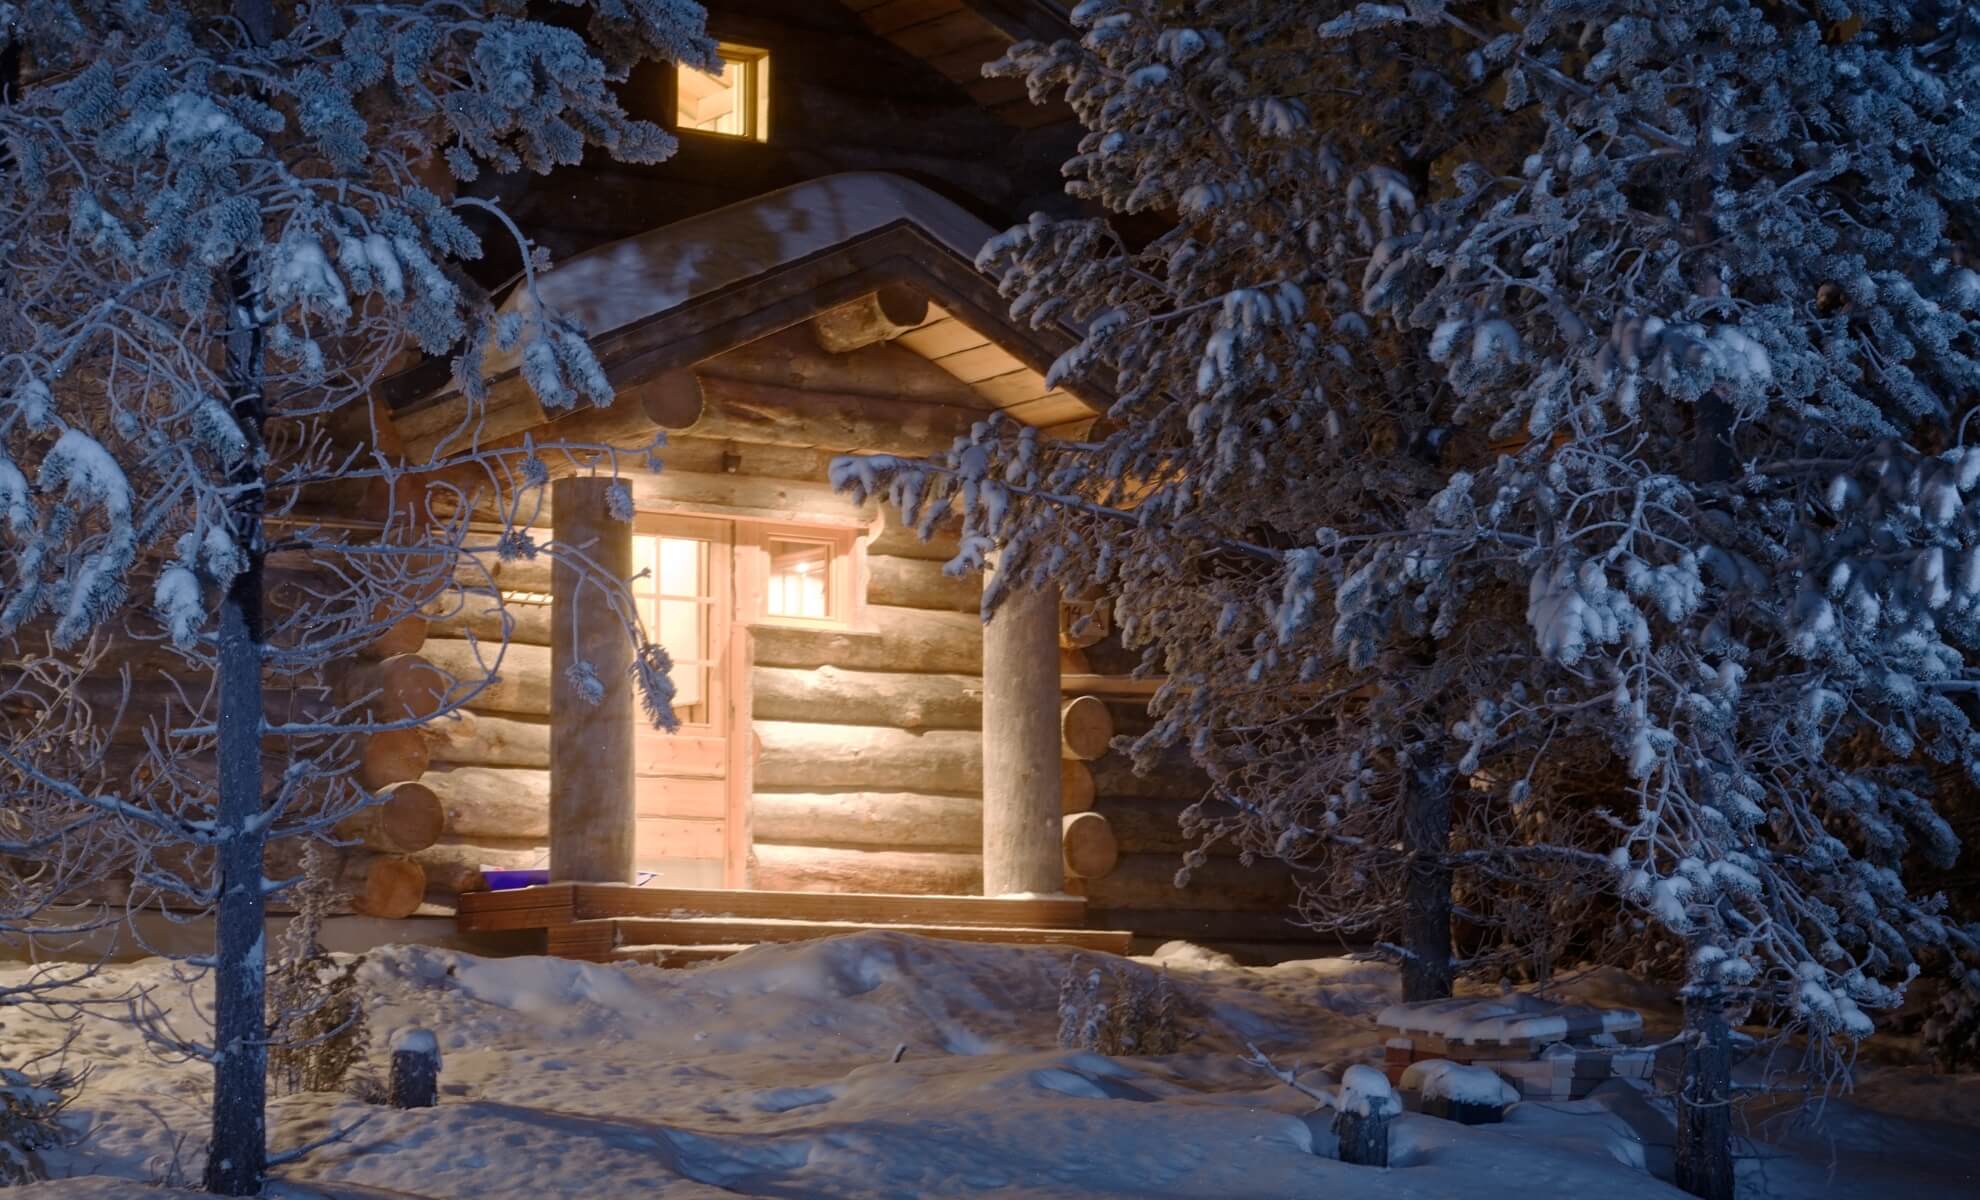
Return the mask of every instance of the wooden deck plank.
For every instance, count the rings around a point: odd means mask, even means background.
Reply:
[[[462,932],[490,932],[549,927],[575,920],[573,901],[575,884],[560,883],[535,887],[498,891],[466,892],[459,895],[456,913],[456,928]]]
[[[1076,929],[1085,925],[1085,901],[1075,897],[1045,898],[992,898],[968,896],[892,895],[864,893],[784,892],[741,889],[693,889],[641,888],[605,884],[574,885],[573,918],[719,916],[752,919]]]
[[[881,924],[860,922],[749,920],[727,918],[690,919],[622,919],[617,922],[620,946],[647,945],[747,944],[803,941],[858,932],[884,930],[923,937],[980,943],[1066,945],[1112,953],[1124,953],[1133,934],[1126,931],[906,924]]]

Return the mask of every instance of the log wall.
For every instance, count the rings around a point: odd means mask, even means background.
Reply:
[[[953,538],[924,543],[889,520],[867,543],[864,628],[855,630],[760,626],[755,632],[751,682],[753,723],[760,748],[752,782],[750,885],[808,891],[899,891],[979,895],[982,887],[982,628],[976,614],[981,587],[975,577],[955,578],[942,573],[942,563],[957,551]]]

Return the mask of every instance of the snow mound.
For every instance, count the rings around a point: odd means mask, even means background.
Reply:
[[[1418,1091],[1426,1099],[1439,1099],[1455,1103],[1495,1106],[1509,1105],[1519,1100],[1519,1093],[1494,1071],[1485,1067],[1460,1064],[1440,1059],[1415,1062],[1405,1069],[1401,1082],[1404,1088]]]

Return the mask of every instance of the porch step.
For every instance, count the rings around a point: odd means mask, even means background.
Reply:
[[[981,926],[762,919],[747,920],[728,917],[689,917],[669,919],[633,918],[615,920],[618,945],[663,945],[675,946],[795,942],[871,930],[883,930],[941,939],[998,944],[1065,945],[1124,955],[1132,935],[1125,931]]]
[[[718,917],[842,923],[1038,929],[1079,928],[1086,920],[1086,901],[1076,897],[993,897],[789,892],[745,889],[719,890],[634,887],[625,885],[560,883],[495,892],[471,892],[460,895],[456,926],[464,933],[551,927],[574,921],[614,918],[689,918]]]

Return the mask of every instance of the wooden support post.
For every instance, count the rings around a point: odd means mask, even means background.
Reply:
[[[593,581],[580,586],[585,576],[567,561],[559,558],[552,572],[551,589],[553,612],[550,681],[550,873],[552,880],[630,884],[633,880],[635,823],[633,775],[634,686],[630,676],[633,649],[606,590]],[[588,559],[598,570],[622,580],[632,573],[632,528],[609,513],[606,498],[611,481],[604,478],[566,478],[552,485],[555,542]],[[587,703],[569,677],[573,666],[587,663],[604,691],[598,704]]]
[[[1056,590],[1016,589],[1007,595],[984,630],[983,764],[984,818],[983,858],[985,895],[1061,892],[1065,883],[1061,845],[1061,734],[1059,726],[1058,601]]]

